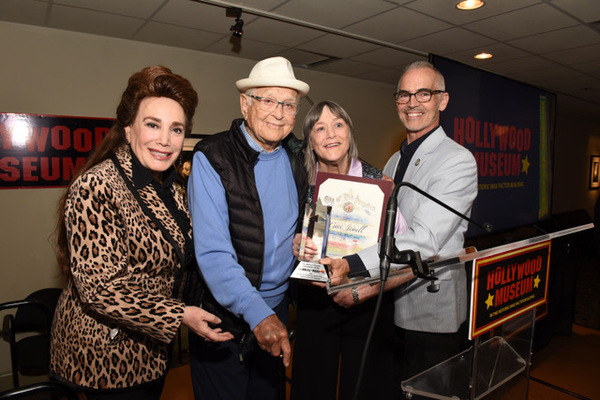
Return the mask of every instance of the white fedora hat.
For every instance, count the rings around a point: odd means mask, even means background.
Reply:
[[[273,57],[259,61],[252,69],[248,78],[241,79],[236,82],[236,87],[241,93],[251,88],[262,87],[284,87],[293,89],[299,92],[300,96],[306,96],[310,88],[308,84],[295,78],[291,63],[286,59],[282,57]]]

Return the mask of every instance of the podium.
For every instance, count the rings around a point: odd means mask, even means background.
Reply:
[[[470,348],[402,382],[401,386],[407,400],[414,397],[447,400],[461,400],[492,399],[491,394],[497,395],[500,387],[506,387],[509,382],[514,383],[506,399],[528,398],[529,378],[536,318],[544,315],[548,297],[551,244],[553,239],[593,228],[594,224],[590,223],[479,251],[472,248],[445,258],[424,261],[429,272],[441,268],[470,268],[469,319],[469,338],[473,343]],[[357,277],[335,286],[326,285],[329,294],[365,284],[375,285],[380,281],[378,277]],[[412,272],[411,266],[401,266],[390,271],[389,278]],[[518,376],[523,378],[515,385]],[[372,276],[378,271],[370,271]]]
[[[527,399],[535,323],[539,310],[543,310],[547,300],[551,241],[555,238],[593,228],[592,223],[480,251],[473,252],[430,263],[429,268],[435,270],[436,266],[452,264],[459,268],[471,265],[471,282],[469,324],[469,337],[473,342],[472,347],[402,382],[402,389],[407,400],[417,396],[434,399],[462,400],[487,399],[498,389],[510,382],[514,383],[509,399],[522,398]]]

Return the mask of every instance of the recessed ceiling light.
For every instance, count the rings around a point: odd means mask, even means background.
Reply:
[[[479,59],[488,59],[493,57],[494,56],[490,53],[487,53],[483,52],[474,56],[474,58]]]
[[[460,10],[473,10],[477,9],[481,7],[485,4],[484,1],[480,0],[465,0],[456,4],[456,7]]]

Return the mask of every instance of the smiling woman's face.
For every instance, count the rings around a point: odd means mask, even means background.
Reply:
[[[325,105],[320,117],[311,130],[310,137],[313,149],[319,162],[326,165],[344,166],[348,165],[349,159],[350,133],[349,127],[343,119],[333,114],[329,108]]]
[[[164,97],[146,97],[140,103],[136,117],[132,125],[125,128],[126,137],[131,146],[133,152],[143,166],[149,169],[158,177],[176,161],[182,149],[185,132],[185,115],[182,106],[174,100]]]

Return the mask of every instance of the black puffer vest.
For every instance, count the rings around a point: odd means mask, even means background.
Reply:
[[[220,178],[224,188],[228,205],[230,221],[229,228],[233,246],[236,252],[240,264],[244,269],[247,277],[254,287],[259,288],[262,281],[264,249],[264,237],[263,214],[255,181],[254,169],[259,153],[249,146],[240,127],[243,119],[237,119],[232,122],[231,129],[205,138],[198,143],[193,151],[202,151]],[[282,142],[282,146],[286,151],[290,160],[298,194],[299,208],[298,222],[303,212],[308,187],[302,152],[303,142],[297,139],[293,134],[289,134]],[[213,302],[212,296],[204,296],[203,306],[208,306],[207,302]],[[214,310],[221,319],[226,320],[219,310]],[[235,334],[234,329],[225,328]],[[229,318],[234,316],[230,313]]]

